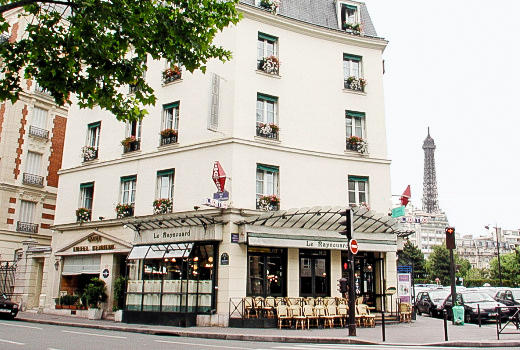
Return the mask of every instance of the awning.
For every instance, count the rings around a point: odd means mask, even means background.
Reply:
[[[166,244],[144,245],[134,246],[131,251],[127,259],[129,260],[150,259],[177,258],[185,258],[189,256],[193,247],[193,243],[173,243],[171,244]]]
[[[100,255],[79,255],[77,256],[68,256],[64,258],[63,263],[62,275],[69,276],[85,274],[100,274]]]

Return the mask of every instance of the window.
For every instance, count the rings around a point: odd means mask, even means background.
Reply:
[[[270,35],[259,32],[258,34],[257,49],[257,69],[272,74],[279,74],[279,63],[277,51],[277,47],[278,38]]]
[[[260,164],[257,164],[256,179],[256,189],[257,209],[276,210],[279,208],[279,195],[278,191],[279,171],[278,167]]]
[[[259,93],[257,94],[256,117],[256,124],[257,136],[267,137],[268,138],[278,139],[278,129],[277,106],[278,98],[276,97]]]
[[[346,137],[348,138],[352,136],[356,136],[360,138],[364,138],[364,127],[365,113],[362,112],[346,111]]]
[[[269,296],[278,297],[286,296],[285,284],[286,286],[286,272],[287,266],[286,249],[276,248],[272,248],[248,247],[248,273],[247,296],[261,296],[265,297]]]
[[[122,143],[124,148],[123,150],[125,154],[126,153],[140,150],[140,139],[141,135],[142,121],[140,120],[138,121],[126,122],[125,139]]]
[[[34,213],[35,205],[37,205],[33,202],[21,200],[20,209],[20,221],[24,223],[33,223],[34,219]]]
[[[362,58],[363,57],[349,54],[343,54],[344,83],[344,88],[359,91],[364,91],[366,83],[365,79],[362,78]]]
[[[175,102],[175,103],[168,104],[163,106],[163,129],[171,129],[178,130],[179,116],[179,102]]]
[[[47,114],[48,114],[47,110],[36,107],[33,110],[33,115],[31,125],[37,127],[41,129],[46,129],[47,127]]]
[[[86,183],[80,184],[80,200],[79,207],[81,208],[92,209],[93,199],[94,188],[94,184],[95,183],[91,182],[90,183]]]
[[[157,172],[157,184],[156,199],[173,199],[174,177],[174,169],[170,169]]]
[[[341,6],[341,25],[343,30],[349,30],[357,32],[360,30],[358,12],[358,7],[354,5],[342,3]]]
[[[92,147],[96,149],[99,147],[99,143],[100,131],[101,123],[100,121],[98,122],[92,123],[88,125],[87,144],[87,146]]]
[[[41,169],[41,163],[42,155],[39,153],[37,153],[29,151],[27,155],[26,164],[26,173],[34,175],[40,175]]]
[[[364,205],[368,204],[368,177],[348,176],[348,186],[349,206],[357,206]]]
[[[121,179],[121,194],[120,203],[123,204],[134,205],[135,201],[136,181],[137,177],[135,175],[131,176],[123,177]]]

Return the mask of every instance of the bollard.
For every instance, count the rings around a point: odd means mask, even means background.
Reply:
[[[381,315],[382,317],[382,341],[384,342],[386,341],[385,330],[385,317],[384,312],[383,310]]]
[[[477,304],[478,318],[479,329],[480,327],[481,329],[481,319],[480,308],[480,304]]]
[[[447,312],[445,309],[443,312],[444,334],[445,341],[448,341],[448,337],[447,320]]]

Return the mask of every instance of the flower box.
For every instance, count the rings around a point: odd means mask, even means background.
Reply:
[[[346,22],[344,22],[343,25],[343,30],[345,30],[354,34],[355,34],[359,35],[361,31],[361,25],[358,23],[354,24]]]
[[[347,89],[364,92],[365,88],[367,84],[366,80],[363,78],[358,78],[354,76],[350,76],[345,80],[344,87]]]
[[[160,144],[163,145],[177,143],[178,141],[178,131],[174,129],[165,129],[160,132],[161,138],[161,140]]]
[[[163,214],[168,213],[172,211],[173,205],[172,200],[167,198],[161,198],[163,199],[158,199],[153,202],[154,215],[155,214]]]
[[[361,138],[357,136],[351,136],[346,139],[346,146],[347,150],[358,151],[356,152],[362,153],[366,153],[367,151],[367,145],[366,141]]]
[[[85,208],[78,208],[76,211],[77,222],[81,222],[90,221],[91,219],[91,209]]]
[[[279,7],[280,3],[280,0],[261,0],[259,5],[263,8],[273,13],[273,14],[278,12]]]
[[[267,211],[274,211],[279,210],[280,200],[278,196],[274,195],[270,195],[266,196],[262,196],[258,198],[257,203],[257,209],[259,209]]]
[[[124,148],[123,152],[126,153],[139,150],[140,148],[140,140],[137,140],[135,136],[131,136],[122,140],[121,143],[122,144]]]
[[[98,158],[98,149],[92,146],[84,146],[82,149],[82,154],[84,161],[84,162],[93,160]]]
[[[180,68],[176,65],[173,66],[168,68],[163,71],[162,74],[163,83],[165,84],[181,79],[182,75]]]
[[[258,123],[256,127],[256,135],[262,137],[278,140],[278,135],[279,129],[278,125],[277,125],[273,123]]]
[[[279,59],[275,56],[270,56],[262,59],[258,61],[258,69],[261,70],[266,73],[271,74],[278,75],[279,73],[280,64]]]
[[[117,214],[117,218],[120,218],[132,216],[134,215],[134,205],[132,204],[121,204],[121,203],[117,205],[115,209]]]

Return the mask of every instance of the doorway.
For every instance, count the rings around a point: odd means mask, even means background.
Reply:
[[[300,296],[305,297],[323,297],[330,296],[330,252],[327,250],[309,250],[301,249],[299,254],[300,262]]]

